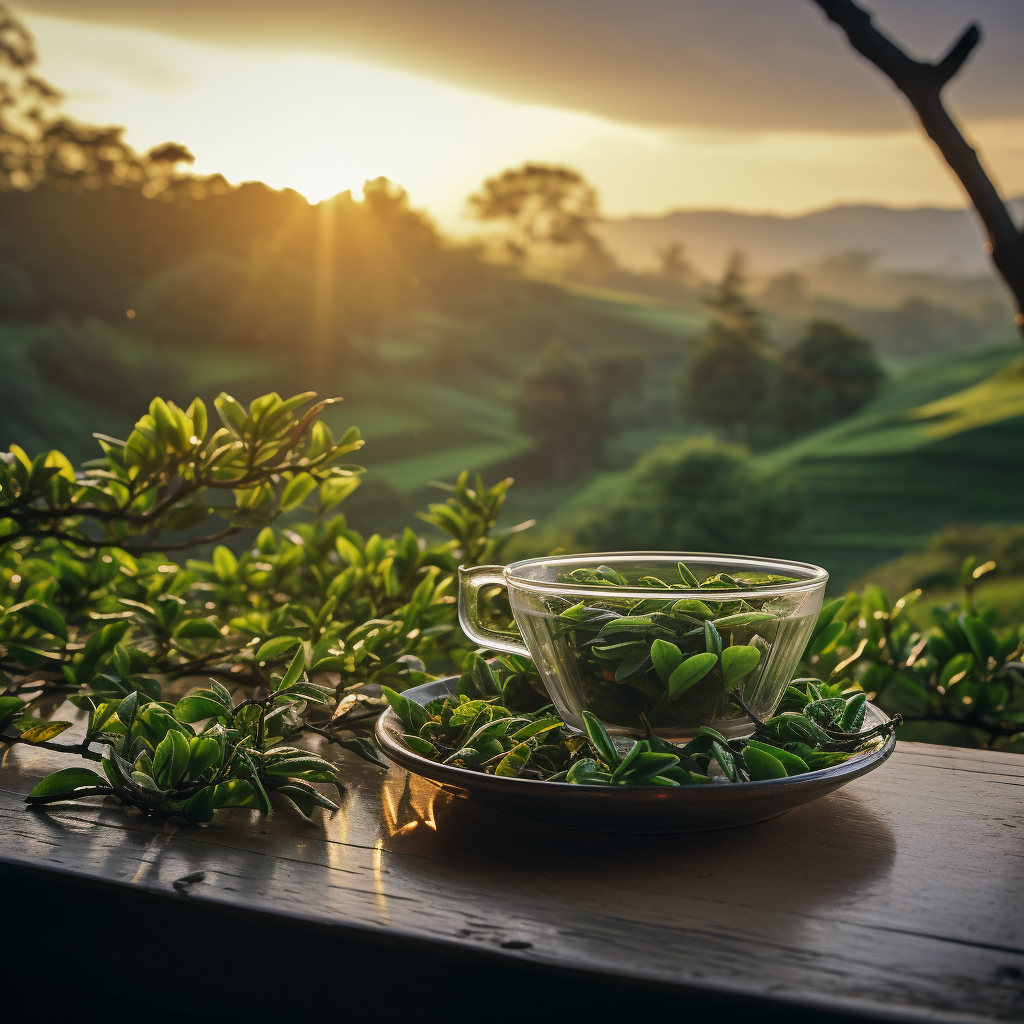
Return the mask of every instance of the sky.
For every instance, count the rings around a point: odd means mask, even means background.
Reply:
[[[655,214],[676,208],[719,208],[792,214],[841,202],[874,202],[902,206],[963,206],[960,189],[919,131],[907,106],[876,70],[857,56],[809,0],[522,0],[513,5],[486,0],[317,0],[189,0],[23,0],[15,6],[37,38],[43,76],[65,92],[68,112],[92,123],[125,125],[128,140],[141,150],[170,139],[186,144],[196,156],[196,171],[296,189],[315,201],[383,174],[406,187],[413,202],[450,230],[464,229],[465,198],[485,177],[528,160],[566,164],[582,171],[598,188],[606,215]],[[878,21],[919,57],[938,57],[971,18],[981,21],[984,41],[946,94],[1006,194],[1024,194],[1024,6],[1019,0],[877,0]]]

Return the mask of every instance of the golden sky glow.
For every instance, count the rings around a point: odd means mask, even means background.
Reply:
[[[656,213],[673,208],[720,207],[744,210],[797,212],[842,201],[867,201],[900,205],[963,205],[957,186],[907,116],[907,130],[863,134],[817,131],[764,131],[644,127],[570,110],[511,101],[404,72],[329,54],[262,47],[241,49],[186,40],[147,30],[37,16],[25,17],[38,42],[44,75],[67,94],[67,110],[90,122],[125,124],[129,141],[141,149],[170,139],[188,145],[197,156],[196,171],[222,173],[233,182],[260,178],[275,187],[293,187],[314,201],[351,187],[356,193],[365,179],[383,175],[406,186],[415,205],[426,209],[446,228],[459,230],[466,195],[486,176],[528,159],[566,163],[580,169],[597,185],[607,214]],[[1024,119],[972,123],[971,131],[1008,195],[1024,193]]]

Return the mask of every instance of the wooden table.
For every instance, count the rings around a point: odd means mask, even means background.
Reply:
[[[303,986],[302,1007],[317,997],[336,1010],[360,993],[384,1020],[387,1008],[414,1006],[425,990],[460,994],[447,1020],[472,1019],[465,1000],[487,999],[486,1021],[516,1008],[528,981],[569,1008],[610,1011],[618,1000],[635,1009],[732,1010],[703,1020],[766,1020],[782,1009],[788,1020],[870,1019],[964,1021],[1024,1019],[1024,756],[905,743],[882,768],[835,794],[773,821],[728,831],[680,836],[624,836],[562,831],[503,819],[395,768],[385,772],[344,753],[351,785],[342,812],[311,824],[284,807],[269,821],[248,810],[220,811],[209,827],[157,826],[100,798],[27,811],[22,798],[42,775],[70,762],[66,756],[20,746],[0,750],[0,864],[7,939],[25,934],[12,920],[38,932],[20,947],[47,942],[90,949],[101,963],[121,961],[118,985],[132,984],[124,965],[137,956],[149,980],[169,963],[195,963],[202,947],[252,980],[232,986],[267,1009],[275,998],[295,1005],[295,986],[259,984],[287,974],[289,957],[313,965],[316,981]],[[35,977],[57,986],[63,973],[37,964]],[[208,1000],[224,990],[224,978],[208,981]],[[512,1015],[520,1018],[538,999],[533,994]]]

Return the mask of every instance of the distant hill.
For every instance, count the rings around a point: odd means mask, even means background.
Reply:
[[[680,210],[658,217],[632,217],[606,220],[599,228],[600,236],[622,264],[632,269],[649,269],[656,264],[655,249],[675,241],[683,244],[694,267],[704,275],[717,277],[731,249],[741,248],[751,259],[753,271],[762,275],[801,266],[834,254],[852,251],[878,253],[878,267],[889,270],[920,270],[971,275],[991,272],[982,246],[984,238],[972,210],[931,208],[901,209],[871,205],[842,205],[798,216],[756,215],[720,210]],[[1018,222],[1024,218],[1024,196],[1012,201]]]

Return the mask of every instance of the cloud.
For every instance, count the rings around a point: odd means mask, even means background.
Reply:
[[[636,124],[778,131],[876,132],[907,128],[909,113],[882,75],[853,53],[811,0],[516,0],[388,0],[289,0],[175,0],[174,4],[118,0],[22,0],[17,7],[27,12],[149,28],[194,40],[250,48],[314,50],[357,57],[514,100],[570,108]],[[939,56],[969,20],[980,20],[985,33],[984,43],[949,91],[956,111],[973,121],[1024,117],[1024,7],[1019,0],[880,0],[874,5],[881,25],[922,58]]]

